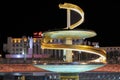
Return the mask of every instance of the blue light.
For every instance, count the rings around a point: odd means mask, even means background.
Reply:
[[[92,65],[88,64],[90,65],[84,64],[80,65],[34,65],[37,67],[50,71],[54,72],[67,73],[76,73],[88,71],[93,70],[100,67],[105,66],[103,64],[99,64],[95,65],[91,64]]]

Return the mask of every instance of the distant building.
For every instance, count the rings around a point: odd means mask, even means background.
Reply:
[[[42,49],[41,48],[40,42],[41,38],[33,38],[33,42],[31,43],[29,39],[29,37],[24,36],[21,38],[16,38],[8,37],[7,40],[7,44],[3,44],[3,51],[8,53],[6,56],[6,58],[24,58],[22,57],[26,56],[26,58],[32,58],[34,56],[35,58],[39,58],[44,56],[45,57],[49,56],[47,55],[47,51]],[[29,49],[31,48],[32,52],[30,54]],[[33,44],[32,47],[31,46],[31,44]],[[34,55],[35,53],[37,55]]]
[[[103,49],[107,52],[107,61],[108,63],[112,63],[117,64],[115,63],[120,64],[120,47],[116,46],[117,47],[100,47]]]
[[[42,49],[41,47],[41,43],[42,33],[40,32],[35,32],[34,34],[33,32],[33,37],[29,37],[23,36],[21,38],[17,38],[9,37],[7,39],[7,43],[3,44],[3,51],[7,53],[5,56],[7,58],[35,58],[33,59],[42,58],[47,58],[51,56],[51,57],[55,56],[54,57],[58,59],[58,58],[62,57],[62,50],[56,50]],[[56,40],[53,41],[56,42]],[[58,54],[55,54],[56,53]]]

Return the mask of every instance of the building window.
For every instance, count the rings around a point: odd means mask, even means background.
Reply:
[[[13,47],[15,47],[15,44],[13,44]]]

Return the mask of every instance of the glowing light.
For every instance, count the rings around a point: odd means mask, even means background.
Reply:
[[[34,38],[41,38],[43,36],[42,32],[34,32],[33,35]]]

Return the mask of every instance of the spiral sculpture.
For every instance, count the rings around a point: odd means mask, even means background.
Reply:
[[[64,50],[71,51],[73,50],[78,51],[88,52],[87,53],[99,55],[100,56],[96,59],[88,61],[89,62],[99,62],[106,63],[106,51],[102,49],[91,46],[85,45],[79,44],[81,45],[73,45],[72,42],[73,39],[84,39],[96,36],[96,33],[94,31],[88,30],[77,30],[73,29],[75,28],[81,24],[83,23],[84,19],[84,13],[82,9],[78,6],[70,3],[65,3],[63,4],[59,4],[59,8],[63,9],[67,9],[67,27],[63,30],[51,31],[45,32],[44,31],[43,36],[41,44],[42,42],[42,48],[47,49],[53,49],[62,50],[60,49]],[[81,18],[75,23],[71,25],[70,22],[70,11],[72,10],[80,14]],[[52,43],[52,39],[53,40],[55,39],[65,40],[67,41],[63,44],[56,44]],[[68,55],[69,56],[65,55],[70,59],[73,57],[69,57],[72,55],[69,55],[70,53],[69,51]],[[72,60],[69,61],[68,59],[68,62],[72,62]]]

